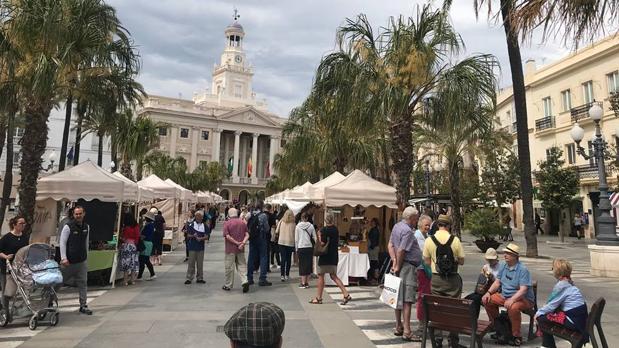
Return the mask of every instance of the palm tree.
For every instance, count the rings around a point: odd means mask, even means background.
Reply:
[[[433,154],[446,158],[453,211],[452,233],[460,235],[462,221],[461,172],[464,163],[463,158],[467,155],[473,155],[478,152],[479,143],[487,139],[493,129],[496,98],[496,81],[494,70],[498,65],[496,59],[489,55],[477,55],[466,59],[445,70],[441,76],[432,94],[426,101],[426,116],[418,118],[418,124],[414,133],[420,143],[431,145],[434,149]]]
[[[136,180],[141,180],[146,156],[157,145],[159,140],[158,129],[165,126],[163,123],[155,122],[146,117],[138,117],[134,119],[130,110],[126,110],[118,119],[117,127],[115,131],[118,135],[114,140],[116,143],[118,150],[122,155],[122,160],[121,173],[126,174],[130,177],[134,177],[131,173],[131,162],[135,160],[136,176]]]

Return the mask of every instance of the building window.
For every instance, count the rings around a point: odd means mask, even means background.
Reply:
[[[160,127],[158,128],[159,136],[165,136],[163,137],[167,136],[167,129],[168,131],[167,127]]]
[[[21,152],[19,151],[15,152],[14,151],[13,158],[13,165],[15,166],[19,166],[21,158]]]
[[[506,114],[506,118],[507,122],[511,124],[513,122],[512,119],[511,115],[511,111],[507,111]]]
[[[589,81],[582,84],[583,88],[583,100],[585,104],[593,103],[594,99],[593,88],[592,81]]]
[[[568,162],[568,164],[575,164],[576,162],[576,151],[575,144],[571,143],[566,145],[566,151]]]
[[[591,156],[591,157],[589,160],[590,167],[597,167],[598,163],[597,158],[596,160],[595,156]],[[594,148],[593,143],[592,141],[588,141],[588,145],[589,153],[594,153]]]
[[[201,133],[202,140],[208,140],[209,138],[209,131],[204,131],[204,129]]]
[[[180,138],[189,138],[189,129],[187,128],[180,128]]]
[[[242,86],[238,84],[234,86],[234,96],[238,98],[241,98],[242,96]]]
[[[562,106],[562,110],[564,111],[568,111],[570,110],[572,106],[571,101],[571,94],[570,89],[568,89],[561,92]]]
[[[98,146],[99,146],[100,139],[95,133],[91,134],[91,149],[94,150],[98,150]]]
[[[551,149],[553,148],[547,148],[545,152],[546,152],[546,160],[549,160],[551,155]]]
[[[619,92],[619,71],[615,71],[607,75],[607,79],[609,94],[611,93],[615,93]]]
[[[199,163],[199,167],[202,168],[206,168],[207,166],[207,164],[208,162],[204,160],[200,160]]]
[[[552,110],[551,99],[550,97],[546,97],[542,99],[543,103],[544,112],[544,116],[547,117],[552,116]]]
[[[15,136],[20,137],[22,137],[24,134],[25,129],[23,128],[15,127]]]

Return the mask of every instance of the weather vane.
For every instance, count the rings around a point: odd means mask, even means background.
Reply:
[[[233,19],[236,21],[240,18],[240,14],[239,14],[237,9],[235,6],[234,11]]]

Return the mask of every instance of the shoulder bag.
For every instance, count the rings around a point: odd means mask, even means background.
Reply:
[[[327,242],[323,245],[322,241],[321,243],[321,239],[320,237],[316,243],[315,243],[313,252],[314,256],[320,256],[326,254],[330,242],[330,238],[328,238]]]

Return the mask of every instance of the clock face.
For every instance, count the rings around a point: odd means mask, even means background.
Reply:
[[[242,57],[240,55],[236,55],[235,58],[235,62],[237,63],[241,63],[242,61]]]

